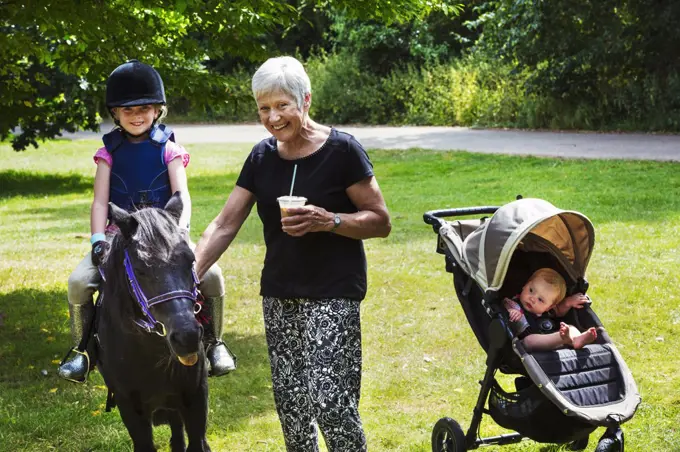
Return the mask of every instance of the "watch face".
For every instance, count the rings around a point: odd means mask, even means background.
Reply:
[[[336,226],[340,225],[341,221],[340,217],[338,216],[340,215],[335,215],[334,220],[334,225]]]

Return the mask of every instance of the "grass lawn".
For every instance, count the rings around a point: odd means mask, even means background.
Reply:
[[[366,241],[369,266],[369,291],[362,308],[364,363],[361,409],[371,451],[429,451],[431,428],[440,417],[451,416],[467,428],[483,373],[485,356],[462,312],[441,255],[435,254],[435,234],[422,221],[423,211],[437,208],[504,204],[519,194],[546,199],[561,208],[581,211],[594,222],[597,242],[588,272],[595,309],[633,373],[643,400],[635,417],[624,426],[628,451],[680,451],[680,164],[651,162],[571,160],[433,152],[415,149],[407,151],[369,151],[392,216],[393,232],[389,238]],[[100,374],[93,374],[88,385],[76,385],[57,379],[56,365],[70,345],[66,296],[68,275],[89,248],[89,216],[94,168],[91,157],[99,143],[92,141],[53,141],[19,154],[0,143],[0,443],[1,451],[129,451],[132,446],[117,411],[104,413],[106,393]],[[258,291],[264,251],[259,220],[254,212],[220,262],[228,289],[226,339],[241,361],[236,373],[210,381],[209,441],[214,451],[284,451],[283,443],[273,401]],[[192,158],[188,171],[193,202],[192,237],[195,241],[226,200],[250,145],[188,145]],[[519,444],[485,449],[509,451],[555,451],[561,448],[527,441]],[[168,451],[169,428],[158,427],[155,434],[160,450]],[[481,433],[486,436],[507,432],[485,417]],[[599,430],[591,437],[590,451],[603,431]]]

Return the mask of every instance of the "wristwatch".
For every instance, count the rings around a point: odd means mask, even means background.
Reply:
[[[334,214],[333,225],[333,229],[332,227],[331,232],[336,230],[340,225],[341,223],[341,219],[339,215],[340,214]]]

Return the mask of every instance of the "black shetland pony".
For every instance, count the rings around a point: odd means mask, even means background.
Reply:
[[[193,270],[194,256],[177,223],[183,207],[177,192],[163,209],[147,208],[129,213],[110,203],[110,217],[119,229],[112,242],[110,251],[102,268],[105,281],[97,316],[97,364],[133,442],[135,452],[155,451],[152,425],[169,424],[171,429],[170,447],[172,452],[211,451],[205,439],[208,407],[207,371],[202,341],[203,329],[194,315],[201,306],[196,304],[196,276]],[[185,442],[184,429],[188,438],[188,449]]]

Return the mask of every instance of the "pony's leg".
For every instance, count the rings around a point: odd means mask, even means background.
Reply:
[[[171,452],[186,452],[186,445],[184,435],[184,426],[180,413],[174,410],[170,410],[168,414],[168,421],[171,430],[170,447]]]
[[[186,445],[184,437],[184,431],[183,422],[180,414],[177,410],[167,409],[158,409],[153,413],[152,420],[153,425],[157,426],[158,425],[168,424],[171,430],[170,447],[171,452],[186,452]]]
[[[128,431],[133,443],[134,448],[134,452],[156,452],[156,448],[153,442],[152,424],[151,419],[143,414],[140,410],[136,408],[134,402],[130,399],[116,394],[115,398],[122,420]]]
[[[184,408],[181,413],[188,438],[188,443],[187,452],[210,452],[211,450],[206,439],[208,407],[208,392],[207,383],[203,383],[198,391],[194,393],[184,395]]]

